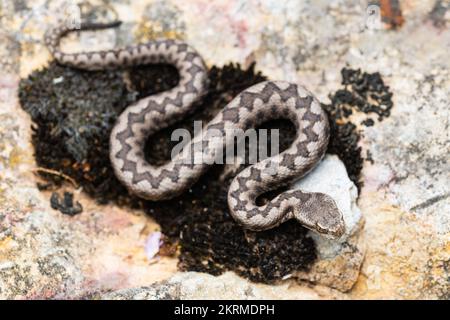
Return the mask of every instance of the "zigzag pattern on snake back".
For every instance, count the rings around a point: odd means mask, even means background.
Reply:
[[[177,67],[180,77],[178,85],[170,90],[144,98],[131,105],[119,116],[110,136],[110,160],[118,179],[132,192],[143,198],[155,201],[172,198],[188,189],[206,171],[217,155],[226,146],[234,143],[234,136],[225,132],[235,130],[246,130],[257,126],[270,119],[285,118],[293,122],[297,130],[295,141],[289,148],[279,154],[263,160],[246,168],[235,177],[231,184],[228,195],[229,210],[236,221],[246,228],[253,230],[266,230],[294,218],[309,229],[331,238],[340,237],[345,231],[343,216],[332,198],[325,194],[290,190],[282,193],[263,206],[256,205],[256,198],[266,192],[297,180],[313,169],[325,154],[329,138],[329,126],[327,117],[316,98],[302,86],[282,81],[266,81],[246,89],[231,101],[204,129],[201,134],[193,137],[187,152],[178,153],[168,164],[156,167],[145,161],[143,150],[146,139],[157,131],[171,125],[192,111],[195,104],[207,91],[207,70],[201,56],[185,43],[175,40],[157,40],[146,43],[115,50],[66,54],[58,49],[60,38],[72,30],[62,26],[50,30],[46,33],[45,43],[56,60],[62,64],[82,69],[93,70],[153,63],[168,63]],[[117,26],[118,23],[105,24],[83,24],[82,29],[101,29]],[[203,162],[192,162],[198,155],[195,150],[199,147]],[[213,132],[223,133],[219,139]],[[277,169],[275,175],[270,169]]]

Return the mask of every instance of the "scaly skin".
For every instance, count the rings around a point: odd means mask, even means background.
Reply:
[[[290,147],[281,153],[251,165],[238,174],[231,184],[228,195],[228,202],[231,214],[243,227],[253,230],[265,230],[276,226],[291,218],[296,219],[306,227],[330,238],[339,238],[345,231],[343,216],[332,198],[325,194],[290,190],[284,192],[263,206],[256,206],[256,198],[263,193],[299,179],[315,167],[325,154],[329,138],[329,125],[327,117],[316,98],[302,86],[282,81],[265,81],[243,91],[234,99],[207,125],[202,134],[195,137],[190,143],[190,150],[195,150],[194,146],[200,145],[209,150],[207,154],[202,153],[204,161],[200,163],[192,163],[190,153],[181,152],[165,165],[156,167],[148,163],[144,158],[143,149],[146,139],[154,133],[178,121],[193,110],[193,106],[207,92],[207,70],[201,56],[185,43],[175,40],[157,40],[130,47],[105,51],[68,54],[61,52],[58,47],[60,38],[72,30],[62,27],[57,27],[46,32],[45,42],[53,56],[59,63],[86,70],[100,70],[110,68],[153,63],[166,63],[174,65],[180,73],[180,80],[177,86],[170,90],[144,98],[131,105],[119,116],[110,136],[110,159],[116,176],[131,192],[143,198],[155,201],[172,198],[188,189],[207,169],[215,154],[234,141],[225,133],[229,130],[246,130],[257,126],[267,120],[283,117],[292,121],[297,129],[296,139]],[[117,26],[117,22],[111,24],[83,24],[82,29],[102,29]],[[212,130],[223,134],[221,140],[211,134]],[[276,175],[266,168],[277,168]]]

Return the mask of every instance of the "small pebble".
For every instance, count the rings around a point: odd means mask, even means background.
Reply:
[[[59,78],[54,78],[53,80],[53,84],[58,84],[64,81],[64,77],[57,77]]]

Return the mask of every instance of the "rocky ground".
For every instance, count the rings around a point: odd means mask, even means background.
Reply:
[[[2,0],[0,4],[0,184],[0,298],[146,298],[289,298],[298,299],[347,298],[450,299],[450,206],[449,123],[450,65],[448,57],[450,42],[448,1],[399,1],[390,1],[391,7],[369,6],[363,1],[223,1],[192,0],[188,1],[79,1],[87,18],[112,19],[117,15],[124,23],[120,30],[81,35],[80,41],[66,41],[63,46],[66,51],[97,48],[146,40],[160,36],[184,39],[194,46],[204,57],[209,66],[238,62],[245,68],[256,62],[256,68],[271,79],[281,79],[303,83],[326,105],[333,101],[329,95],[341,88],[341,68],[348,67],[372,73],[379,72],[393,94],[393,108],[383,122],[373,116],[373,125],[367,125],[367,113],[354,112],[349,118],[361,133],[360,145],[364,159],[359,194],[338,157],[330,155],[299,187],[325,191],[334,197],[344,214],[348,232],[340,242],[331,242],[310,234],[316,248],[316,258],[308,270],[300,270],[273,284],[254,283],[229,272],[216,277],[202,273],[177,271],[177,258],[162,254],[153,258],[152,244],[161,227],[141,210],[113,204],[99,204],[82,189],[74,187],[69,180],[59,191],[71,191],[84,208],[82,213],[71,217],[51,208],[49,191],[37,189],[39,167],[35,161],[30,115],[23,110],[19,102],[19,81],[45,65],[51,58],[42,43],[42,35],[48,24],[68,14],[61,1]]]

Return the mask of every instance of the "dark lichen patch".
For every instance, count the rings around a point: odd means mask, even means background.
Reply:
[[[64,192],[62,200],[57,192],[53,192],[50,199],[50,203],[52,208],[56,210],[58,210],[62,213],[67,215],[72,216],[76,215],[82,212],[83,210],[82,206],[78,201],[74,202],[73,195],[73,193],[69,192]]]
[[[256,233],[243,230],[232,221],[226,209],[222,206],[210,210],[198,211],[190,218],[195,224],[186,223],[181,230],[183,237],[181,241],[182,247],[179,266],[184,270],[206,272],[217,275],[227,270],[233,270],[237,273],[254,281],[269,282],[278,280],[296,271],[307,270],[310,265],[316,258],[313,240],[306,236],[306,230],[294,221],[287,222],[279,227],[268,231]],[[218,204],[226,204],[226,198],[218,200]],[[209,214],[211,218],[205,218],[204,214]]]
[[[358,111],[363,113],[376,115],[379,121],[389,116],[393,105],[392,98],[392,94],[384,83],[381,76],[378,72],[370,74],[357,69],[343,68],[341,71],[343,88],[330,95],[332,108],[334,111],[332,119],[341,120],[349,117],[353,112]]]
[[[154,202],[144,201],[129,194],[114,176],[109,160],[109,137],[114,121],[124,108],[138,98],[166,90],[174,86],[178,80],[177,72],[169,66],[142,66],[125,70],[94,72],[76,70],[51,63],[48,68],[35,72],[21,81],[19,95],[22,107],[30,113],[35,124],[33,138],[38,166],[60,172],[72,178],[87,193],[101,202],[113,201],[119,204],[142,208],[158,221],[164,234],[174,243],[178,242],[180,247],[179,267],[184,270],[193,270],[219,274],[226,270],[232,270],[255,281],[271,282],[298,270],[307,270],[315,259],[316,255],[313,241],[306,236],[306,230],[295,222],[288,222],[275,229],[258,233],[246,231],[236,224],[229,214],[226,200],[228,188],[234,174],[227,174],[224,166],[215,165],[195,185],[182,195],[169,201]],[[342,99],[349,93],[339,92],[331,96],[332,104],[325,106],[330,117],[332,136],[328,152],[338,154],[344,162],[353,181],[358,181],[362,165],[361,151],[357,146],[359,136],[356,132],[356,126],[350,122],[342,122],[355,110],[374,113],[382,118],[388,114],[389,108],[382,111],[362,103],[370,92],[381,94],[385,88],[379,84],[379,77],[349,70],[343,72],[344,90],[350,92],[350,98]],[[184,128],[193,132],[193,120],[209,121],[240,92],[252,85],[267,79],[254,71],[254,65],[243,71],[239,65],[230,64],[221,68],[214,67],[209,71],[210,89],[194,113],[186,117],[183,121],[152,136],[145,148],[146,157],[151,163],[161,164],[170,159],[170,152],[175,143],[170,138],[173,128]],[[260,127],[280,129],[281,150],[289,146],[296,132],[292,124],[284,120],[274,120]],[[62,180],[58,175],[43,174],[46,180],[60,184]],[[235,173],[243,168],[235,168]],[[269,199],[275,195],[267,194]]]
[[[130,104],[138,99],[138,93],[132,86],[139,86],[138,82],[128,85],[127,73],[135,73],[131,68],[128,72],[117,70],[93,72],[71,69],[52,62],[48,67],[34,72],[27,78],[20,81],[19,96],[22,108],[30,114],[34,123],[32,138],[37,166],[62,173],[76,181],[85,191],[100,203],[112,201],[122,205],[129,205],[134,208],[142,206],[141,201],[135,197],[131,196],[115,177],[109,161],[109,135],[117,116]],[[151,94],[169,89],[177,83],[178,75],[174,68],[164,65],[158,65],[144,70],[152,84]],[[48,181],[59,185],[65,180],[55,174],[39,173]]]
[[[108,135],[117,116],[126,106],[135,100],[135,92],[128,91],[120,71],[93,72],[81,71],[68,68],[52,63],[46,68],[32,73],[28,78],[20,80],[19,97],[22,108],[30,114],[34,123],[32,141],[35,148],[35,157],[38,166],[63,173],[78,182],[86,192],[102,202],[116,198],[120,201],[126,194],[125,188],[119,185],[109,164],[108,151]],[[47,180],[57,184],[61,183],[63,179],[57,175],[41,173]]]
[[[331,104],[321,104],[327,112],[330,120],[331,135],[327,153],[337,154],[346,166],[349,177],[358,187],[359,190],[362,186],[360,176],[363,164],[363,158],[361,154],[361,148],[357,146],[361,137],[356,125],[349,120],[350,116],[356,112],[363,113],[368,115],[367,119],[362,120],[361,124],[368,127],[375,125],[374,115],[378,121],[381,121],[390,115],[393,104],[392,98],[393,94],[385,84],[379,72],[369,74],[358,69],[344,68],[341,71],[343,88],[329,95]]]

